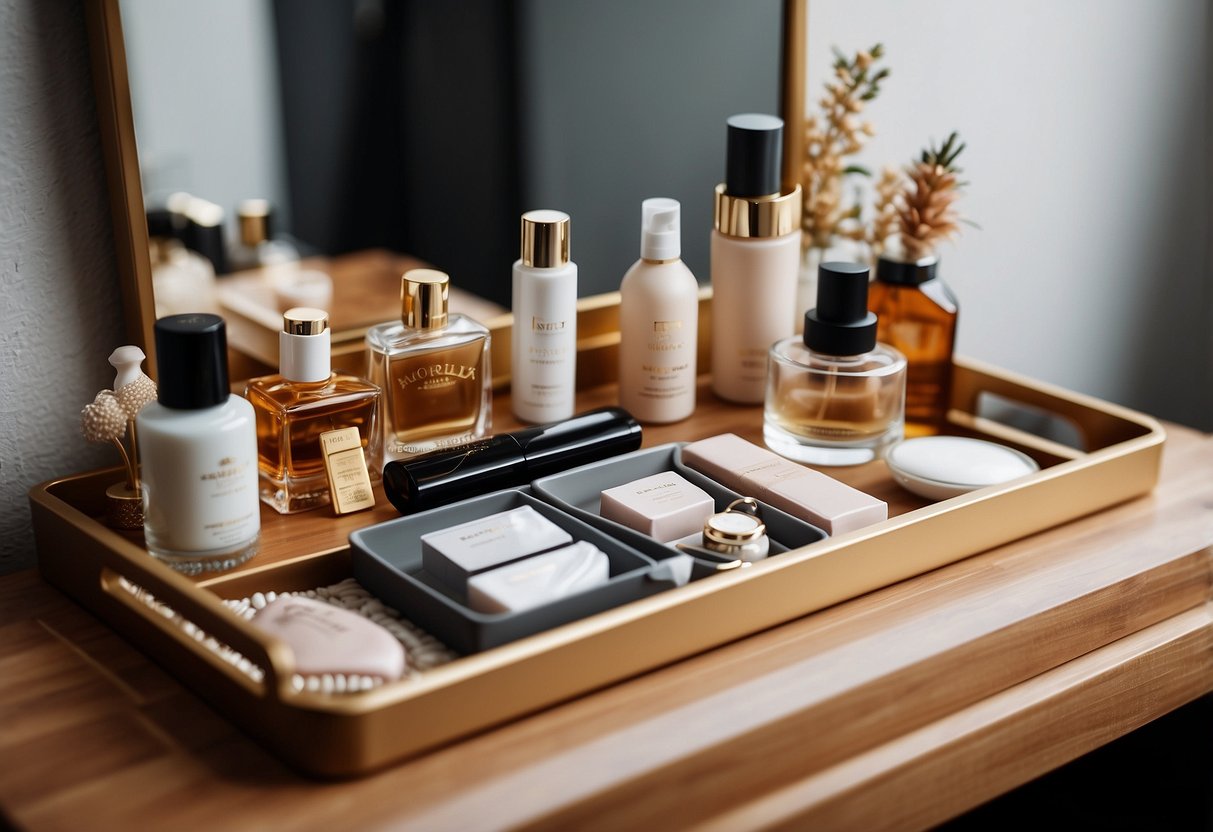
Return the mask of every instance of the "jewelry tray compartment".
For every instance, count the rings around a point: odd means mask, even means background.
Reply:
[[[532,485],[535,495],[654,558],[667,558],[680,555],[679,550],[614,521],[602,517],[600,513],[600,495],[603,490],[667,471],[674,471],[713,498],[715,512],[724,511],[730,503],[745,496],[682,464],[680,454],[681,443],[671,443],[638,451],[536,480]],[[759,500],[760,515],[767,528],[771,545],[770,554],[774,556],[824,540],[827,536],[825,532]],[[697,561],[691,575],[693,579],[716,573],[714,567]]]
[[[671,588],[686,581],[675,579],[674,563],[657,564],[649,556],[555,506],[536,500],[526,488],[498,492],[378,524],[352,533],[350,539],[353,574],[359,584],[456,651],[466,654],[484,651]],[[590,542],[608,555],[610,578],[605,584],[517,613],[484,614],[470,609],[447,593],[440,582],[423,569],[419,535],[527,505],[580,541]]]
[[[262,552],[231,573],[194,580],[176,573],[149,557],[139,533],[121,533],[103,525],[105,488],[120,477],[116,470],[97,471],[43,483],[30,490],[30,501],[41,572],[44,578],[98,616],[223,714],[295,767],[318,777],[361,775],[424,751],[1047,528],[1149,492],[1157,481],[1165,433],[1156,421],[1133,411],[965,359],[955,359],[948,432],[990,439],[1031,454],[1043,467],[1037,474],[931,504],[899,491],[881,462],[829,472],[890,503],[890,518],[886,521],[618,606],[371,690],[337,696],[292,688],[293,659],[286,645],[251,626],[222,602],[262,591],[299,591],[337,583],[353,575],[349,534],[397,516],[378,488],[375,509],[342,517],[262,513]],[[760,443],[762,409],[729,406],[715,399],[703,384],[697,415],[677,425],[645,429],[649,445],[699,439],[728,431]],[[1060,417],[1078,431],[1079,449],[988,419],[980,404],[987,396]],[[137,586],[263,670],[257,680],[222,659],[124,588]],[[614,341],[603,336],[578,356],[589,377],[607,378],[617,361]],[[579,393],[580,409],[612,403],[615,389],[608,385]],[[501,421],[510,424],[501,399]]]

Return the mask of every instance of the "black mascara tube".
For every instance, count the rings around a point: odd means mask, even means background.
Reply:
[[[575,415],[569,419],[498,435],[451,449],[435,451],[409,459],[390,462],[383,469],[383,484],[386,495],[400,513],[407,515],[501,489],[525,485],[541,477],[638,449],[642,441],[642,427],[627,411],[616,407],[606,407]]]

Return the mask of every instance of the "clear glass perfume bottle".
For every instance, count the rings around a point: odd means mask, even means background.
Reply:
[[[932,256],[911,262],[881,257],[876,266],[876,280],[870,285],[869,308],[878,318],[877,338],[902,352],[907,358],[906,435],[914,436],[938,433],[945,422],[950,401],[952,362],[959,302],[937,273],[939,258]]]
[[[294,308],[284,313],[284,326],[280,336],[280,374],[251,380],[244,392],[255,412],[261,500],[281,513],[296,513],[329,504],[331,499],[320,436],[327,431],[351,427],[358,429],[367,458],[377,459],[379,438],[378,419],[380,387],[363,379],[330,371],[330,338],[327,313],[320,309]],[[369,471],[373,481],[378,481],[380,469],[373,465]]]
[[[771,348],[764,417],[764,441],[771,449],[793,460],[820,465],[854,465],[880,458],[886,448],[903,436],[904,422],[906,360],[898,351],[876,341],[877,317],[867,311],[868,271],[864,265],[828,262],[819,268],[818,306],[806,313],[804,334],[779,341]]]
[[[402,320],[373,327],[366,336],[371,379],[385,390],[381,405],[382,462],[406,459],[432,450],[462,444],[486,435],[491,429],[490,333],[483,325],[461,314],[448,314],[449,277],[441,271],[424,269],[407,271],[402,278]]]

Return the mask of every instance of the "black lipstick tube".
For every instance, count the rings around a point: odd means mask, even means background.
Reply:
[[[390,462],[383,469],[383,484],[386,495],[401,514],[408,515],[501,489],[525,485],[541,477],[638,449],[642,441],[642,427],[627,411],[616,407],[606,407],[575,415],[569,419],[498,435],[451,449],[431,452],[411,459]]]

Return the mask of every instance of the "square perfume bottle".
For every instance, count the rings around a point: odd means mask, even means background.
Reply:
[[[254,408],[258,445],[261,500],[282,513],[294,513],[330,504],[331,498],[320,437],[326,432],[350,427],[358,429],[368,459],[377,459],[380,434],[378,427],[380,387],[364,379],[330,371],[330,338],[327,313],[320,309],[294,308],[284,313],[284,328],[280,336],[280,374],[253,379],[244,393]],[[380,467],[372,466],[368,472],[374,482],[380,478]]]
[[[380,408],[382,463],[409,458],[431,451],[458,445],[483,437],[491,430],[490,334],[487,328],[466,316],[448,313],[449,277],[443,272],[423,269],[407,271],[402,278],[402,320],[373,327],[366,336],[371,379],[385,390]]]

